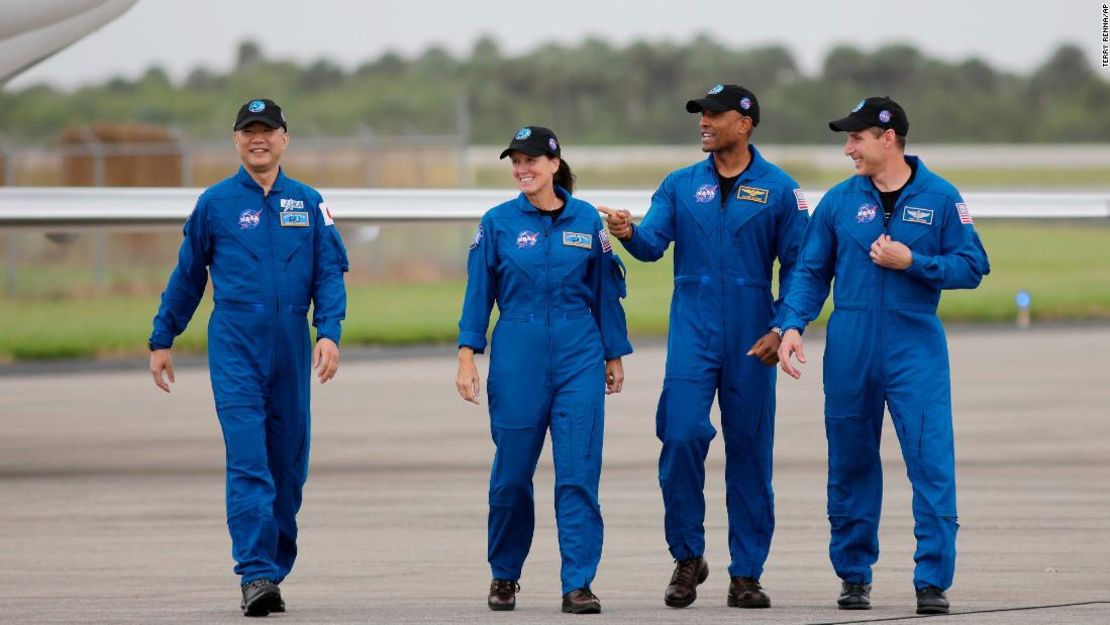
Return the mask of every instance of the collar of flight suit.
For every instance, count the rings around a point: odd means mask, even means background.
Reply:
[[[262,193],[262,188],[245,169],[244,165],[240,165],[236,177],[240,184],[251,189]],[[279,167],[278,173],[270,190],[271,195],[276,192],[284,191],[285,184],[288,179],[284,173],[283,168]]]
[[[523,213],[540,215],[541,211],[530,202],[525,194],[521,191],[516,200],[516,207]],[[563,215],[567,215],[572,209],[573,198],[571,193],[556,183],[553,188],[556,196],[564,200],[564,210]]]

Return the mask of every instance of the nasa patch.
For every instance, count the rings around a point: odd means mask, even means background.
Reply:
[[[877,206],[873,204],[864,204],[859,207],[856,214],[856,219],[857,223],[868,223],[872,221],[876,218],[878,210]]]
[[[716,197],[717,185],[706,184],[699,187],[695,192],[695,201],[699,203],[706,203],[711,201]]]
[[[537,244],[539,233],[525,230],[520,232],[516,240],[517,247],[521,249],[534,247]]]
[[[475,234],[471,243],[469,247],[470,250],[477,248],[480,244],[484,235],[484,230],[482,224],[478,224]]]
[[[248,111],[253,113],[257,113],[261,112],[265,110],[266,106],[264,102],[260,100],[253,100],[248,106]]]
[[[260,223],[262,211],[261,209],[253,210],[248,209],[239,214],[238,223],[241,229],[255,229]]]
[[[515,138],[517,140],[524,140],[531,136],[532,132],[531,128],[526,127],[522,128],[516,133]]]
[[[881,122],[885,124],[890,122],[892,115],[891,111],[884,109],[879,112],[878,118]]]
[[[707,95],[715,95],[720,93],[724,90],[724,86],[721,84],[716,85],[707,92]]]

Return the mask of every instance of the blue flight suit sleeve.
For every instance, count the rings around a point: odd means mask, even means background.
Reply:
[[[818,316],[828,295],[835,270],[836,254],[836,240],[833,222],[833,201],[827,193],[815,210],[805,229],[799,253],[790,278],[790,284],[783,301],[779,316],[781,320],[780,328],[784,331],[792,328],[803,332],[806,325]]]
[[[778,277],[778,297],[773,305],[771,327],[782,328],[785,311],[783,303],[793,282],[795,270],[806,228],[810,220],[808,209],[801,191],[791,180],[792,186],[785,188],[781,194],[779,222],[775,247],[780,266]],[[789,201],[792,196],[794,201]]]
[[[185,330],[203,296],[208,278],[207,268],[211,261],[212,244],[208,222],[208,211],[206,201],[202,195],[184,226],[183,230],[184,238],[179,251],[178,263],[171,275],[164,292],[159,309],[153,321],[153,331],[149,339],[151,349],[171,348],[175,338]]]
[[[314,242],[315,268],[312,287],[313,315],[312,323],[317,331],[317,342],[322,338],[330,339],[338,345],[341,337],[341,322],[345,319],[346,307],[346,292],[343,274],[349,270],[348,256],[338,230],[327,211],[325,204],[320,200],[319,205],[321,216]]]
[[[641,261],[648,262],[655,261],[662,257],[670,243],[675,240],[675,206],[672,176],[667,176],[652,196],[651,205],[643,221],[638,226],[634,225],[631,238],[621,243],[632,256]]]
[[[990,271],[989,260],[961,197],[957,195],[954,199],[949,197],[944,213],[941,237],[941,250],[939,254],[931,256],[914,252],[911,266],[905,270],[908,275],[917,279],[936,289],[975,289]],[[962,214],[968,215],[966,224],[961,218]]]
[[[493,231],[487,215],[480,222],[469,251],[467,267],[468,276],[459,328],[458,347],[471,347],[477,353],[483,353],[487,344],[486,334],[493,305],[498,292],[498,285],[496,273],[496,241],[492,239]]]
[[[599,236],[594,274],[592,278],[594,293],[592,312],[601,334],[605,361],[611,360],[632,353],[633,349],[628,337],[626,316],[620,300],[626,296],[625,268],[623,262],[612,250],[605,227],[598,218],[597,223]]]

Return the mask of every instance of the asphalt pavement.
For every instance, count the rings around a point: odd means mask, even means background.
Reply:
[[[549,447],[536,477],[537,529],[515,612],[491,613],[484,604],[490,576],[485,557],[488,470],[493,451],[487,411],[459,400],[454,389],[455,361],[450,349],[427,349],[345,360],[335,381],[314,388],[311,472],[301,515],[300,558],[282,588],[290,611],[268,618],[284,623],[550,623],[578,619],[614,623],[804,623],[901,622],[915,617],[911,578],[913,542],[909,486],[889,417],[884,434],[885,490],[880,555],[869,613],[837,611],[834,601],[839,587],[828,560],[819,336],[810,338],[809,361],[799,382],[780,375],[775,460],[777,529],[763,580],[774,607],[751,612],[726,607],[727,556],[721,437],[709,451],[707,553],[712,572],[693,607],[673,611],[661,603],[672,565],[663,537],[654,418],[665,354],[663,346],[647,344],[626,360],[626,391],[608,401],[601,499],[607,532],[604,555],[594,587],[604,611],[596,617],[561,615]],[[224,451],[204,366],[181,367],[171,396],[158,392],[139,362],[132,370],[72,365],[54,372],[7,370],[0,380],[0,623],[243,623],[224,515]],[[961,527],[952,614],[938,622],[1027,624],[1110,623],[1110,326],[1035,328],[963,328],[950,333]]]

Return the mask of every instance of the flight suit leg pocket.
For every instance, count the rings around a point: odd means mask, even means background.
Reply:
[[[558,482],[577,481],[597,472],[593,468],[600,465],[601,449],[601,442],[603,434],[602,412],[599,406],[584,404],[577,404],[556,411],[552,419],[552,447]]]

